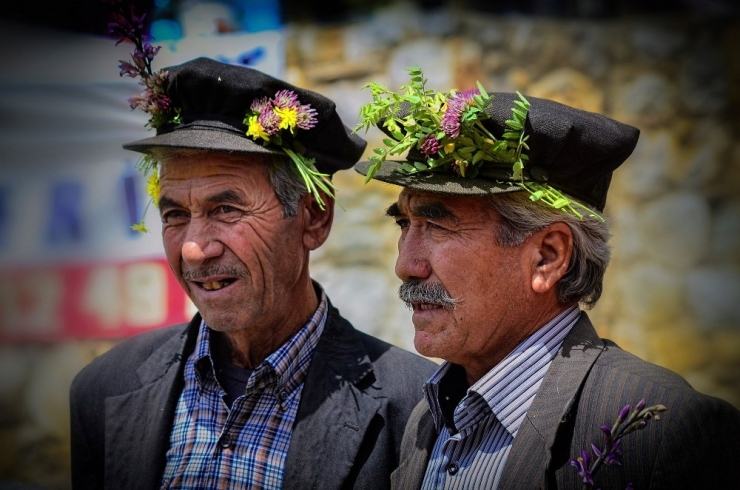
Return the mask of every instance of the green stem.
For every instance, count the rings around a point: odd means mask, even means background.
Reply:
[[[484,133],[484,134],[495,142],[498,141],[483,125],[480,121],[480,120],[476,119],[474,123],[474,125]]]
[[[294,163],[308,190],[312,195],[322,210],[325,210],[325,204],[318,190],[319,188],[334,200],[336,188],[332,182],[328,179],[328,175],[319,172],[309,166],[302,156],[287,148],[282,148]]]

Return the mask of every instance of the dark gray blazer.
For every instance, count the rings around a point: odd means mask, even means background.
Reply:
[[[612,342],[600,339],[585,312],[569,334],[547,373],[511,448],[499,488],[503,490],[522,489],[580,489],[583,484],[575,469],[566,462],[579,456],[582,449],[590,449],[590,442],[603,444],[600,425],[611,425],[624,405],[635,405],[643,396],[649,405],[662,404],[669,407],[659,420],[650,421],[645,429],[627,435],[622,442],[623,466],[603,466],[597,474],[594,488],[623,490],[631,482],[636,490],[661,489],[740,489],[740,466],[736,462],[740,449],[740,412],[724,401],[696,392],[677,374],[641,360],[619,348]],[[427,403],[423,399],[411,414],[402,443],[400,467],[392,474],[392,488],[400,490],[419,489],[437,435]]]
[[[330,306],[327,322],[309,368],[290,443],[284,477],[284,489],[381,489],[390,487],[389,475],[397,467],[403,429],[412,409],[422,397],[421,386],[435,368],[434,363],[357,331]],[[142,334],[121,343],[83,369],[74,380],[71,390],[72,480],[74,489],[154,489],[159,487],[176,406],[183,387],[184,362],[193,350],[201,318],[197,314],[191,322]]]

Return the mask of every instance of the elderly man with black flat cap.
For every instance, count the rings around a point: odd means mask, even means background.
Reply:
[[[403,281],[398,295],[412,309],[416,348],[421,354],[446,360],[424,385],[425,398],[415,409],[407,425],[401,449],[401,463],[391,478],[395,489],[669,489],[740,488],[740,467],[734,461],[740,450],[740,412],[723,400],[700,394],[675,373],[636,358],[608,340],[599,338],[585,311],[598,301],[609,256],[608,231],[602,214],[612,173],[634,151],[639,131],[604,116],[568,107],[553,101],[507,93],[487,93],[483,87],[462,92],[438,93],[426,89],[422,71],[410,68],[411,81],[400,94],[370,83],[373,101],[361,109],[362,127],[376,125],[388,135],[369,161],[357,163],[355,170],[371,178],[403,187],[399,196],[386,212],[400,227],[396,273]],[[404,160],[393,156],[408,152]]]
[[[229,488],[292,489],[389,488],[391,471],[397,467],[403,429],[412,409],[422,397],[420,386],[434,369],[434,363],[355,330],[333,307],[322,287],[309,276],[309,253],[323,244],[331,229],[334,205],[331,173],[354,165],[366,144],[341,123],[332,100],[254,70],[201,58],[156,73],[139,60],[147,57],[145,52],[120,68],[142,77],[145,92],[131,104],[146,109],[157,135],[124,146],[144,154],[150,192],[161,216],[164,247],[172,272],[200,312],[190,322],[146,333],[122,342],[87,366],[75,379],[71,392],[72,432],[72,482],[75,489]]]

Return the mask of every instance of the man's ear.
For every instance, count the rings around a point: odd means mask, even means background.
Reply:
[[[532,248],[532,290],[538,293],[544,293],[554,288],[555,284],[564,276],[568,269],[573,250],[573,238],[571,229],[564,222],[556,222],[539,231],[527,240]]]
[[[303,244],[309,250],[316,250],[325,242],[329,235],[332,226],[334,214],[334,199],[327,195],[323,192],[319,190],[323,203],[323,209],[312,195],[308,193],[302,198],[301,212],[303,213],[304,225]]]

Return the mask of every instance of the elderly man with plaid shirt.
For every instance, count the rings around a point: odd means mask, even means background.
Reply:
[[[420,387],[435,364],[355,330],[332,305],[322,287],[309,276],[309,253],[323,244],[331,229],[334,205],[330,174],[351,167],[363,152],[366,143],[343,126],[331,100],[246,67],[233,66],[202,58],[169,69],[161,93],[154,89],[149,96],[167,95],[146,105],[158,111],[151,122],[158,135],[125,146],[146,154],[153,166],[152,193],[161,216],[164,247],[172,271],[199,311],[190,323],[149,332],[124,341],[94,361],[77,376],[71,390],[73,487],[77,489],[215,488],[326,489],[352,488],[381,489],[390,487],[390,474],[398,465],[401,439],[405,422],[422,395]]]

